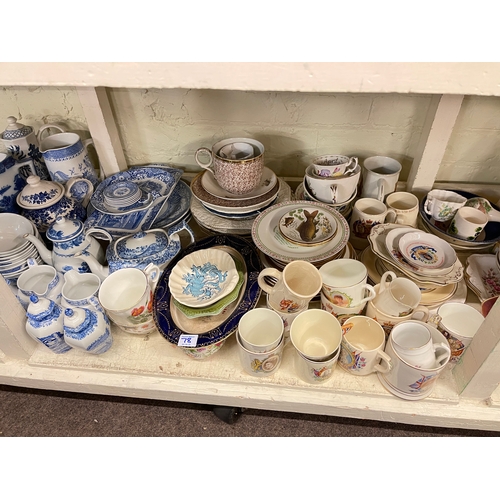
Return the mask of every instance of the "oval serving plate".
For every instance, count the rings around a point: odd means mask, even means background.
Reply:
[[[163,272],[155,289],[153,304],[153,316],[157,329],[164,338],[171,343],[177,345],[181,335],[189,333],[184,330],[177,324],[172,315],[171,294],[168,285],[168,279],[173,268],[178,261],[190,253],[200,249],[216,247],[231,247],[242,255],[247,269],[247,280],[241,290],[242,297],[231,304],[227,314],[217,326],[210,321],[206,331],[198,333],[196,347],[209,346],[226,338],[236,331],[239,321],[244,313],[257,306],[261,291],[257,279],[262,268],[256,248],[245,239],[234,235],[225,235],[221,234],[203,239],[180,253]],[[208,317],[207,320],[215,317]]]
[[[455,252],[449,244],[437,236],[422,231],[416,230],[407,233],[400,238],[398,244],[399,249],[405,259],[420,269],[418,270],[427,269],[439,270],[445,271],[451,269],[457,257]]]

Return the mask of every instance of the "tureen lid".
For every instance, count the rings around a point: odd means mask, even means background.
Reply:
[[[61,216],[56,219],[56,220],[49,228],[46,233],[46,237],[51,241],[56,242],[61,242],[69,240],[74,238],[80,234],[83,230],[83,223],[78,220],[71,220]]]
[[[17,119],[12,116],[8,116],[7,121],[8,125],[2,135],[2,139],[7,140],[12,140],[27,136],[33,131],[32,127],[24,125],[21,123],[17,123]]]
[[[42,208],[53,205],[55,203],[64,195],[64,188],[62,184],[54,181],[42,180],[38,175],[29,175],[26,181],[26,185],[18,195],[16,200],[19,206],[23,208],[34,209]]]
[[[118,239],[115,244],[116,255],[121,259],[127,260],[134,259],[141,259],[155,255],[165,250],[169,245],[169,239],[166,233],[161,229],[155,229],[157,230],[141,231],[133,234],[129,236],[125,236]]]

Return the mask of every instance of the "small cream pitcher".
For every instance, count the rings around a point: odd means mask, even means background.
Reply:
[[[82,177],[91,181],[95,188],[99,181],[94,166],[91,161],[87,151],[87,146],[94,143],[92,138],[82,141],[78,134],[71,132],[67,132],[58,126],[53,124],[48,124],[41,127],[38,132],[38,139],[40,143],[40,149],[52,180],[64,184],[70,179],[74,177]],[[43,131],[50,128],[54,128],[60,130],[60,132],[49,136],[42,140],[40,139]]]

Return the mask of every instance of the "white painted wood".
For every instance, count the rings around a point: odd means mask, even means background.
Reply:
[[[26,333],[25,325],[26,319],[25,311],[4,279],[0,277],[0,348],[4,355],[16,359],[27,359],[33,353],[37,342]]]
[[[101,178],[104,178],[117,172],[127,170],[127,165],[119,135],[105,88],[82,87],[78,87],[77,90],[82,107],[85,114],[90,133],[99,158],[101,171]]]
[[[432,98],[422,132],[418,148],[414,158],[411,170],[408,177],[407,184],[410,191],[425,193],[432,189],[434,183],[450,137],[458,115],[463,99],[463,95],[441,95]]]
[[[37,86],[41,85],[87,87],[180,88],[194,88],[248,90],[261,91],[340,92],[381,93],[391,92],[425,94],[445,94],[500,95],[500,63],[452,62],[425,63],[421,62],[295,62],[275,63],[193,62],[185,63],[179,62],[133,63],[39,62],[22,63],[4,62],[0,64],[0,84],[6,86]]]
[[[453,370],[459,394],[465,397],[473,399],[484,400],[491,396],[497,388],[500,380],[500,303],[495,303],[479,330],[475,334],[471,343],[459,362]]]

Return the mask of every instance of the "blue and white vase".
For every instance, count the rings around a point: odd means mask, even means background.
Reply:
[[[26,330],[29,335],[55,353],[60,354],[68,351],[72,348],[64,341],[64,332],[63,311],[62,307],[51,300],[33,294],[30,298],[30,303],[28,306],[27,315]]]
[[[34,132],[32,127],[18,123],[16,117],[10,116],[7,119],[7,126],[3,133],[0,134],[0,138],[12,157],[19,162],[23,162],[30,159],[31,163],[25,163],[19,170],[20,175],[26,180],[29,175],[37,175],[42,179],[46,180],[50,179],[49,173],[39,148],[38,140]]]
[[[64,311],[64,338],[66,343],[75,348],[81,349],[92,354],[101,354],[107,351],[111,346],[113,341],[110,329],[110,323],[106,314],[100,311],[91,309],[86,309],[79,307],[67,307]]]

